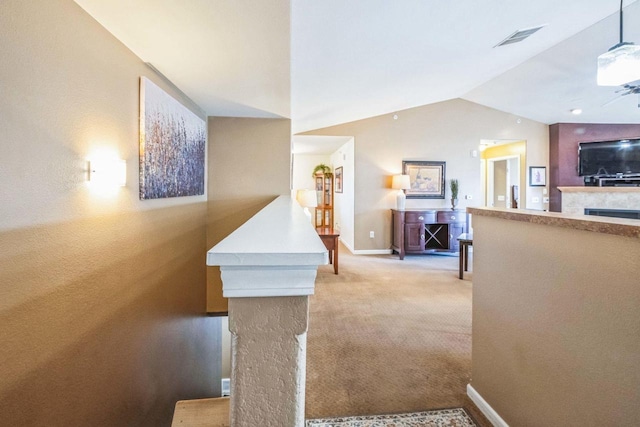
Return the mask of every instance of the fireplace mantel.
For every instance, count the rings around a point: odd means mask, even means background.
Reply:
[[[569,193],[640,193],[640,187],[617,187],[579,186],[561,186],[557,188],[564,194]]]

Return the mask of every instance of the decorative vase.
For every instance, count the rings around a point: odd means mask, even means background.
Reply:
[[[451,207],[452,211],[453,209],[454,211],[458,204],[458,199],[456,198],[452,198],[451,201]]]

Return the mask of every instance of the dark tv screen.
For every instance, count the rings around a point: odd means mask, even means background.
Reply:
[[[640,174],[640,138],[609,141],[579,143],[579,176],[614,176],[620,174],[629,175]]]

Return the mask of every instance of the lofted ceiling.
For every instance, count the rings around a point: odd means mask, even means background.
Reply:
[[[470,91],[462,97],[468,100],[548,124],[563,122],[586,123],[640,123],[640,99],[638,95],[618,96],[619,87],[601,87],[596,85],[596,57],[618,42],[619,17],[616,13],[606,18]],[[624,40],[640,43],[640,1],[627,6],[624,12]],[[577,108],[583,111],[581,115],[573,115],[570,111]]]
[[[462,98],[548,124],[559,122],[640,122],[637,96],[631,95],[602,107],[615,96],[615,88],[596,87],[596,57],[618,42],[618,0],[462,0],[447,2],[440,0],[267,0],[190,0],[184,3],[173,0],[74,0],[145,62],[150,63],[212,116],[291,117],[294,133],[306,131],[451,99]],[[625,5],[625,40],[640,43],[640,1],[626,0]],[[494,48],[496,44],[515,31],[545,24],[544,28],[520,43]],[[572,108],[583,108],[583,116],[569,115]]]

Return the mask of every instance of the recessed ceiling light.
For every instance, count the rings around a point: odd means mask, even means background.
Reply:
[[[582,109],[578,108],[573,108],[575,109],[571,109],[570,112],[574,115],[578,115],[582,114]]]

